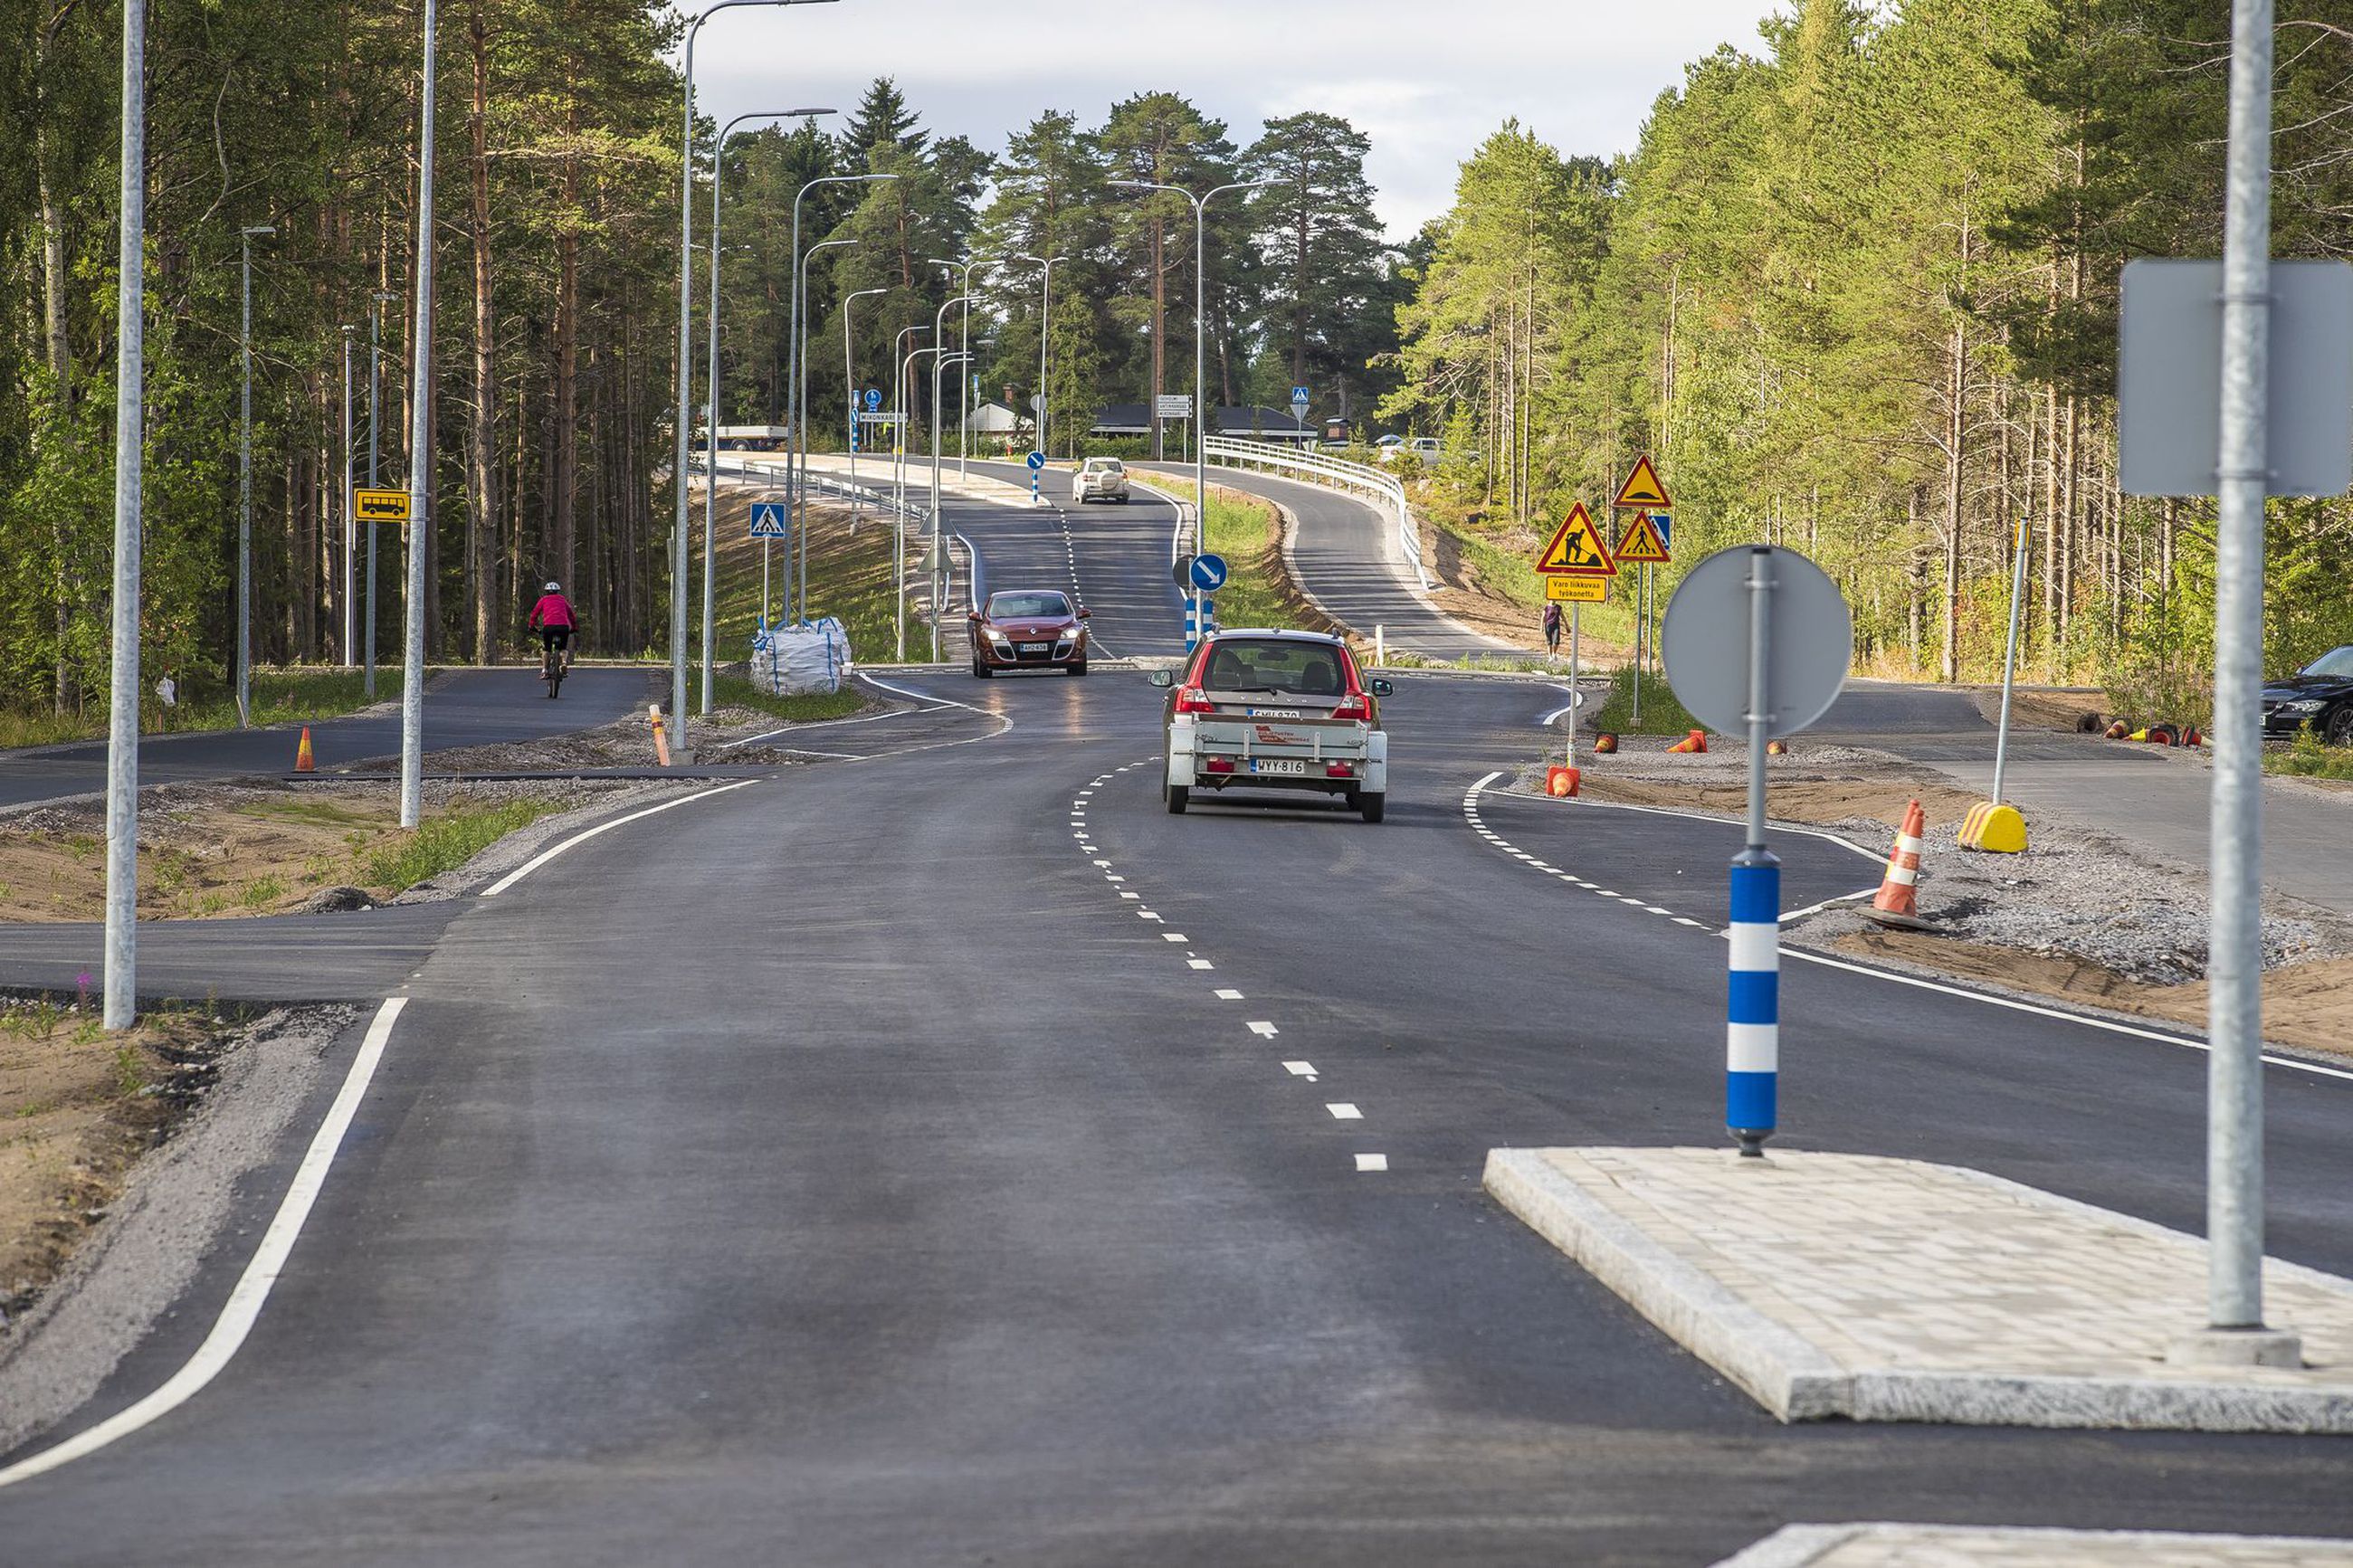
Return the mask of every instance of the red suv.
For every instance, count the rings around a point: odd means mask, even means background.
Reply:
[[[968,614],[973,675],[986,679],[1003,668],[1061,668],[1075,677],[1087,674],[1087,621],[1090,611],[1073,605],[1066,594],[1053,590],[992,592],[985,605]]]

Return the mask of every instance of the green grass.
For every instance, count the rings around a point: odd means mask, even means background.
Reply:
[[[551,802],[523,800],[473,810],[459,809],[427,821],[413,832],[368,854],[363,862],[367,885],[394,894],[460,866],[495,841],[557,807]]]
[[[2285,749],[2265,749],[2263,759],[2265,772],[2280,774],[2333,780],[2353,781],[2353,747],[2334,747],[2325,744],[2309,726],[2305,727]]]
[[[402,689],[402,670],[379,667],[375,698],[364,696],[363,672],[338,668],[257,669],[253,676],[253,725],[311,722],[355,711],[372,702],[397,700]],[[237,726],[237,715],[233,692],[223,689],[182,690],[179,704],[167,709],[153,698],[152,680],[141,716],[142,731],[151,734],[226,730]],[[0,710],[0,748],[52,744],[102,738],[108,722],[102,703],[70,714]]]
[[[723,673],[714,678],[714,700],[717,705],[751,709],[793,723],[842,718],[856,713],[868,704],[856,690],[847,686],[838,692],[777,696],[760,691],[746,677]]]
[[[1229,580],[1215,595],[1217,624],[1223,626],[1298,627],[1301,624],[1296,594],[1282,570],[1279,516],[1262,502],[1230,499],[1230,492],[1212,491],[1208,501],[1208,537],[1212,550],[1229,563]]]
[[[891,525],[870,509],[860,516],[854,534],[829,503],[817,506],[809,550],[807,603],[811,617],[837,616],[849,636],[852,659],[862,664],[891,662],[896,654]],[[748,660],[761,609],[761,545],[747,537],[749,499],[736,490],[720,496],[716,529],[720,544],[714,625],[716,656],[722,664]],[[775,548],[771,564],[771,605],[781,618],[786,578],[784,550]],[[928,658],[929,634],[910,610],[908,620],[908,650],[911,658]],[[911,554],[908,574],[911,584],[920,580],[919,555]]]
[[[1683,735],[1694,728],[1703,728],[1676,698],[1663,676],[1627,667],[1620,669],[1612,676],[1610,690],[1591,721],[1591,729],[1624,733]],[[1635,683],[1640,679],[1641,717],[1639,724],[1632,717]]]

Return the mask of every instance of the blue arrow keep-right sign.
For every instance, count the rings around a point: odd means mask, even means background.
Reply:
[[[1188,574],[1192,585],[1205,593],[1213,592],[1223,586],[1229,575],[1228,567],[1221,556],[1206,553],[1194,557]]]

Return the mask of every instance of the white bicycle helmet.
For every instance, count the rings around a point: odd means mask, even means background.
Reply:
[[[551,581],[543,584],[543,592],[550,594],[560,594],[562,590],[559,583]]]

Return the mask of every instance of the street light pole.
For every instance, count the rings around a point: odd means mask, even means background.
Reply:
[[[802,367],[804,333],[800,235],[802,203],[810,190],[825,184],[890,182],[899,178],[894,174],[871,173],[866,174],[821,176],[805,183],[796,194],[789,260],[793,284],[787,323],[788,343],[786,517],[791,531],[787,539],[787,605],[793,604],[793,562],[797,556],[805,562],[800,524],[805,510],[801,472],[806,450]]]
[[[119,206],[118,365],[115,432],[114,556],[107,795],[107,867],[102,1024],[109,1031],[131,1027],[136,1014],[137,777],[141,688],[140,645],[143,405],[143,284],[145,149],[144,122],[144,0],[124,0],[122,27]]]
[[[420,826],[422,800],[422,723],[427,579],[425,537],[429,527],[433,461],[431,440],[433,299],[434,174],[438,0],[424,0],[416,289],[411,342],[409,520],[406,531],[407,560],[399,826],[407,830]]]
[[[854,518],[860,509],[860,500],[856,489],[858,439],[857,404],[850,319],[850,305],[857,299],[888,294],[888,288],[875,288],[853,292],[843,297],[842,307],[845,377],[845,394],[849,415],[848,427],[849,474],[852,487],[851,510]]]
[[[1013,258],[1040,262],[1042,267],[1040,315],[1039,378],[1037,388],[1034,427],[1036,448],[1041,455],[1048,453],[1048,405],[1047,392],[1050,312],[1050,278],[1052,266],[1068,258],[1062,256],[1042,258],[1020,252]]]
[[[797,595],[793,596],[797,624],[807,624],[806,583],[807,563],[806,481],[806,433],[801,425],[796,424],[790,436],[795,448],[800,455],[797,467],[802,476],[799,487],[805,495],[788,544],[797,563]],[[853,237],[821,241],[802,253],[797,271],[795,297],[805,304],[807,298],[807,270],[808,259],[823,249],[856,246],[861,242]],[[797,325],[797,361],[806,351],[806,320]],[[795,580],[795,562],[788,559],[788,590]],[[798,376],[794,386],[797,395],[800,392]],[[800,416],[805,422],[807,411],[803,406]]]
[[[1206,553],[1206,490],[1204,405],[1206,322],[1205,310],[1206,289],[1206,206],[1208,200],[1224,192],[1273,186],[1283,182],[1270,180],[1228,183],[1196,196],[1183,187],[1153,182],[1114,179],[1112,184],[1171,192],[1187,197],[1194,205],[1197,222],[1196,374],[1194,381],[1193,409],[1196,500],[1194,554]],[[1198,587],[1194,592],[1195,625],[1199,626],[1202,593]]]
[[[894,339],[893,353],[897,367],[894,386],[894,409],[901,416],[893,425],[894,590],[895,594],[896,660],[902,664],[906,660],[905,595],[905,470],[907,416],[911,395],[912,363],[919,355],[933,350],[922,349],[902,352],[900,347],[911,334],[931,330],[918,323],[902,328]]]
[[[378,405],[381,374],[380,325],[383,302],[397,297],[390,290],[376,290],[371,299],[368,422],[368,475],[370,489],[378,486],[379,432]],[[377,584],[377,522],[371,517],[366,531],[365,613],[366,624],[364,637],[364,695],[373,700],[376,689],[376,647],[378,612]]]
[[[342,438],[341,501],[343,527],[342,599],[343,614],[340,651],[343,664],[347,668],[356,664],[355,552],[357,541],[353,496],[353,483],[352,355],[355,326],[347,322],[342,326]]]
[[[943,370],[951,363],[961,366],[971,362],[969,353],[948,354],[934,349],[930,530],[930,548],[926,558],[932,573],[932,662],[940,662],[942,647],[942,624],[945,612],[945,574],[943,569],[942,498],[941,493],[942,447],[941,416],[943,399],[941,384]]]
[[[708,348],[704,526],[702,542],[703,585],[702,605],[701,713],[707,717],[712,707],[715,589],[714,519],[717,477],[716,461],[719,407],[719,354],[720,267],[723,251],[721,189],[724,146],[738,126],[749,121],[832,113],[830,110],[804,109],[788,111],[757,111],[738,116],[727,122],[714,141],[711,165],[712,216],[706,333]]]
[[[682,98],[681,227],[679,264],[679,325],[676,361],[675,432],[673,461],[674,521],[671,558],[671,741],[681,760],[691,755],[686,718],[687,679],[690,500],[687,483],[691,452],[691,241],[694,106],[694,52],[702,26],[723,11],[751,5],[768,7],[831,3],[835,0],[718,0],[689,23],[682,50]]]
[[[239,495],[240,508],[237,594],[238,605],[236,695],[240,728],[249,727],[251,697],[251,243],[253,237],[275,235],[271,226],[250,226],[240,230],[242,315],[239,343],[241,374]]]

